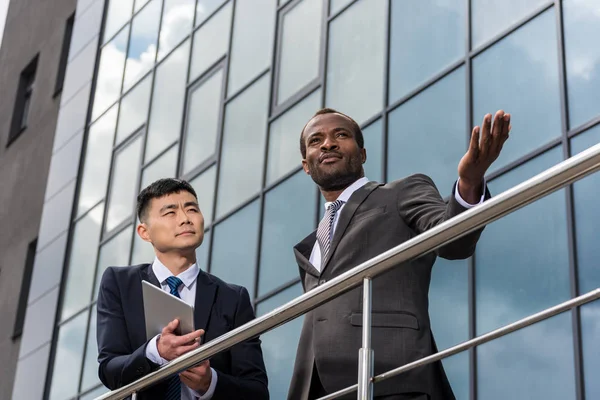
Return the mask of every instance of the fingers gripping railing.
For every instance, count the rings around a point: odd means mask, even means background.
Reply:
[[[113,399],[122,399],[171,375],[187,369],[204,360],[241,342],[257,336],[300,316],[322,304],[361,284],[365,278],[372,278],[404,262],[419,257],[502,217],[583,177],[600,169],[600,143],[479,205],[377,256],[338,276],[276,309],[207,343],[201,347],[176,359],[157,370],[128,385],[101,396],[96,400]],[[372,390],[369,383],[365,385],[367,393]],[[368,363],[361,368],[369,368]]]

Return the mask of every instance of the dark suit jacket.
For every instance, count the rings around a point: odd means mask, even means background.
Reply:
[[[341,212],[327,259],[323,260],[320,274],[308,261],[316,239],[315,231],[294,248],[304,288],[308,291],[336,276],[408,240],[465,210],[453,196],[445,203],[430,178],[424,175],[415,175],[387,184],[370,182],[353,194]],[[452,259],[466,258],[473,254],[481,231],[476,231],[418,259],[400,265],[373,279],[372,306],[372,345],[375,356],[375,375],[437,352],[430,326],[428,310],[428,294],[432,267],[437,256]],[[361,346],[362,302],[362,287],[358,287],[313,310],[305,316],[288,399],[307,400],[314,363],[324,388],[329,393],[357,383],[358,351]],[[376,396],[414,392],[427,393],[434,400],[455,399],[440,362],[412,370],[399,376],[374,385]]]
[[[99,370],[99,378],[109,389],[116,389],[132,382],[159,367],[147,359],[145,353],[147,343],[141,281],[145,280],[161,287],[149,264],[127,267],[108,267],[102,278],[97,304],[97,331]],[[212,275],[200,271],[197,279],[194,319],[196,329],[205,329],[204,343],[236,328],[252,320],[254,315],[247,290],[242,287],[226,283]],[[213,400],[245,399],[252,400],[269,398],[265,368],[259,339],[255,338],[239,344],[226,351],[213,356],[210,360],[211,366],[219,374]],[[138,394],[138,399],[163,399],[166,388],[164,381]]]

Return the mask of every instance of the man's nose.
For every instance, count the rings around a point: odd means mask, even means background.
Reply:
[[[321,147],[322,147],[323,150],[331,150],[339,148],[337,142],[334,137],[327,136],[324,140]]]

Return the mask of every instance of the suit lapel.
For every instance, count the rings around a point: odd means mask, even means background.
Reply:
[[[310,256],[313,248],[316,242],[316,229],[308,236],[299,243],[294,247],[294,253],[299,267],[308,273],[316,277],[319,277],[320,273],[310,262]]]
[[[195,329],[203,329],[206,331],[216,293],[216,285],[213,283],[208,274],[200,270],[197,278],[196,287],[196,295],[194,309],[194,319]]]
[[[152,270],[152,264],[148,264],[145,269],[142,273],[142,279],[145,280],[158,287],[161,288],[161,287],[160,283],[155,275]]]
[[[361,188],[357,190],[352,194],[342,210],[337,223],[329,252],[326,259],[322,261],[321,270],[321,275],[326,268],[336,248],[339,244],[349,224],[357,209],[371,193],[374,190],[382,184],[375,182],[369,182]]]

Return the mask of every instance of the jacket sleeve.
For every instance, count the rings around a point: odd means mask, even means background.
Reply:
[[[261,342],[259,338],[254,338],[236,345],[230,349],[231,364],[231,374],[225,374],[218,370],[218,380],[212,400],[227,400],[231,399],[248,400],[269,400],[268,383],[261,347]],[[234,318],[234,328],[237,328],[254,319],[254,312],[252,308],[247,290],[242,287],[239,292],[239,296],[238,303]]]
[[[418,173],[409,177],[401,182],[398,192],[397,207],[400,215],[413,231],[420,234],[438,225],[467,210],[466,208],[459,204],[455,197],[455,192],[457,188],[455,182],[452,194],[446,204],[430,177]],[[448,259],[462,259],[470,257],[475,251],[476,244],[484,228],[482,228],[451,242],[440,248],[436,251],[440,257]],[[486,186],[485,191],[485,200],[492,198]]]
[[[149,361],[145,355],[146,343],[132,352],[130,348],[125,318],[123,312],[120,293],[113,268],[109,268],[104,272],[100,286],[97,304],[97,334],[99,370],[99,377],[102,383],[111,390],[124,386],[157,369],[157,365]]]

